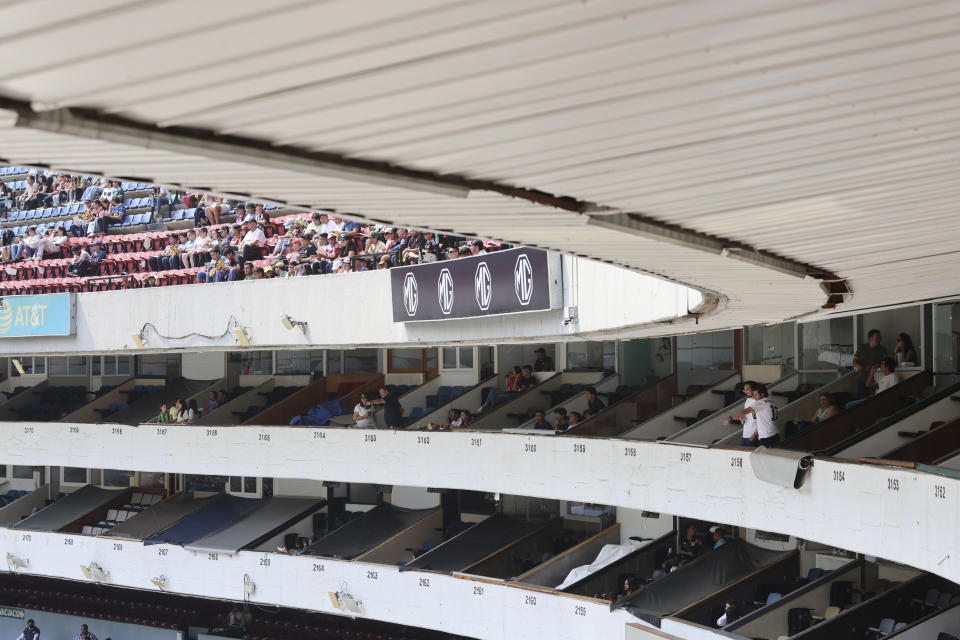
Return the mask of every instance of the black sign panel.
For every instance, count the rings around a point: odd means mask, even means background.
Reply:
[[[550,278],[547,252],[538,249],[516,248],[488,254],[390,269],[393,318],[394,322],[462,318],[550,309]]]

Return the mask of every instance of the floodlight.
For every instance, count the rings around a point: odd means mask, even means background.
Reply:
[[[248,347],[251,346],[251,343],[243,328],[235,328],[232,332],[237,342],[242,346]]]
[[[298,327],[302,330],[306,329],[308,323],[303,321],[299,321],[295,320],[288,315],[285,314],[280,317],[283,327],[288,330],[292,330]]]
[[[143,338],[141,334],[131,334],[131,338],[138,348],[142,349],[146,348],[146,343]]]

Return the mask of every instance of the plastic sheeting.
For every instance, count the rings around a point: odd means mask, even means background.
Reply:
[[[737,540],[732,539],[720,549],[710,551],[688,564],[644,586],[630,596],[613,604],[613,608],[625,608],[632,614],[659,627],[661,617],[675,612],[710,595],[783,558],[795,551],[772,551]]]
[[[556,590],[561,590],[598,571],[644,546],[646,542],[631,541],[627,544],[619,545],[608,544],[602,547],[594,562],[588,565],[582,565],[571,570],[561,584],[555,587]]]
[[[777,449],[770,449],[762,446],[752,451],[749,460],[755,476],[760,480],[786,487],[800,489],[804,482],[807,472],[814,464],[812,456],[801,452]]]
[[[406,509],[387,504],[378,506],[332,532],[307,548],[304,554],[343,559],[353,559],[401,532],[436,511],[436,508],[419,510]]]
[[[121,537],[126,539],[143,540],[152,536],[174,525],[209,504],[215,498],[195,499],[187,494],[181,494],[169,500],[156,505],[115,526],[103,535]]]
[[[202,552],[219,552],[232,554],[262,539],[283,531],[319,509],[325,504],[325,500],[313,498],[274,497],[263,502],[261,506],[236,523],[218,532],[204,537],[190,544],[185,545],[186,549]]]
[[[57,531],[88,513],[107,504],[129,490],[125,489],[114,490],[104,489],[91,485],[87,485],[67,495],[27,518],[26,518],[10,528],[51,531]]]
[[[497,514],[474,526],[406,565],[405,568],[426,569],[445,572],[462,571],[468,568],[511,543],[545,525],[547,520],[528,521]]]
[[[243,498],[227,495],[221,495],[212,499],[207,505],[168,528],[152,536],[144,541],[144,545],[161,544],[174,544],[184,546],[211,534],[224,529],[241,519],[261,505],[263,500]]]

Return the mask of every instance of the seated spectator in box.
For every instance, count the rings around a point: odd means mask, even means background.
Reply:
[[[821,393],[818,400],[819,405],[816,411],[809,420],[798,418],[794,419],[792,423],[796,428],[801,429],[806,428],[824,421],[835,416],[840,411],[835,405],[831,395],[827,393]]]
[[[717,620],[717,627],[723,627],[734,622],[742,616],[738,605],[735,599],[729,599],[725,602],[724,611],[721,616]]]
[[[565,432],[569,427],[567,410],[563,407],[558,407],[553,411],[554,429],[559,432]]]
[[[221,405],[218,399],[218,395],[216,391],[210,391],[208,396],[208,400],[206,404],[205,413],[208,414],[216,409]]]
[[[245,223],[246,232],[243,237],[240,246],[239,254],[246,260],[256,260],[263,257],[263,249],[266,244],[266,237],[263,231],[255,221],[252,220]]]
[[[355,427],[360,428],[376,428],[376,422],[374,416],[375,408],[366,393],[362,393],[354,408],[353,415],[355,423]]]
[[[451,423],[451,428],[464,428],[468,426],[471,422],[472,416],[469,411],[465,410],[460,410],[457,416]]]
[[[673,567],[683,565],[699,556],[703,551],[703,544],[698,534],[696,525],[691,523],[686,527],[684,537],[680,542],[679,546],[675,554],[670,555],[662,564],[662,568],[666,571],[670,571]]]
[[[897,366],[895,360],[889,357],[885,357],[878,363],[873,365],[870,370],[866,383],[866,388],[870,391],[877,393],[881,393],[900,383],[902,378],[895,372]],[[848,402],[844,409],[850,409],[866,401],[866,397]]]
[[[534,419],[533,428],[536,429],[549,430],[553,430],[554,426],[547,421],[543,410],[538,410],[535,412]]]
[[[568,428],[571,428],[581,423],[584,419],[582,415],[579,412],[573,411],[569,413],[568,420]]]
[[[68,274],[73,277],[85,277],[93,274],[95,270],[95,266],[92,261],[89,253],[79,246],[72,247],[73,258],[67,270]]]
[[[593,414],[599,413],[601,411],[605,408],[605,404],[597,397],[597,390],[593,387],[586,388],[587,409]]]
[[[484,402],[481,406],[478,412],[482,413],[494,407],[512,397],[518,392],[518,384],[522,374],[522,369],[515,365],[504,374],[504,386],[502,390],[496,387],[491,388]]]
[[[540,347],[535,350],[535,355],[534,370],[538,372],[550,371],[554,371],[554,364],[552,359],[546,353],[545,348]]]
[[[911,338],[908,334],[900,333],[897,338],[894,356],[897,368],[906,365],[911,366],[915,366],[918,362],[916,351]]]
[[[713,542],[712,549],[715,550],[719,549],[727,544],[728,540],[726,537],[725,530],[720,526],[715,525],[709,528],[710,534],[711,532]]]
[[[174,419],[171,419],[171,413],[166,403],[161,403],[158,415],[155,417],[154,421],[158,423],[169,423],[175,421]]]

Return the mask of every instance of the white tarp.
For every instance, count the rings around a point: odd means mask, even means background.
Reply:
[[[648,541],[640,542],[634,541],[630,541],[626,544],[620,545],[609,544],[603,546],[593,563],[576,567],[570,571],[564,581],[559,585],[554,588],[557,590],[561,590],[574,583],[598,571],[642,547],[646,545]]]

